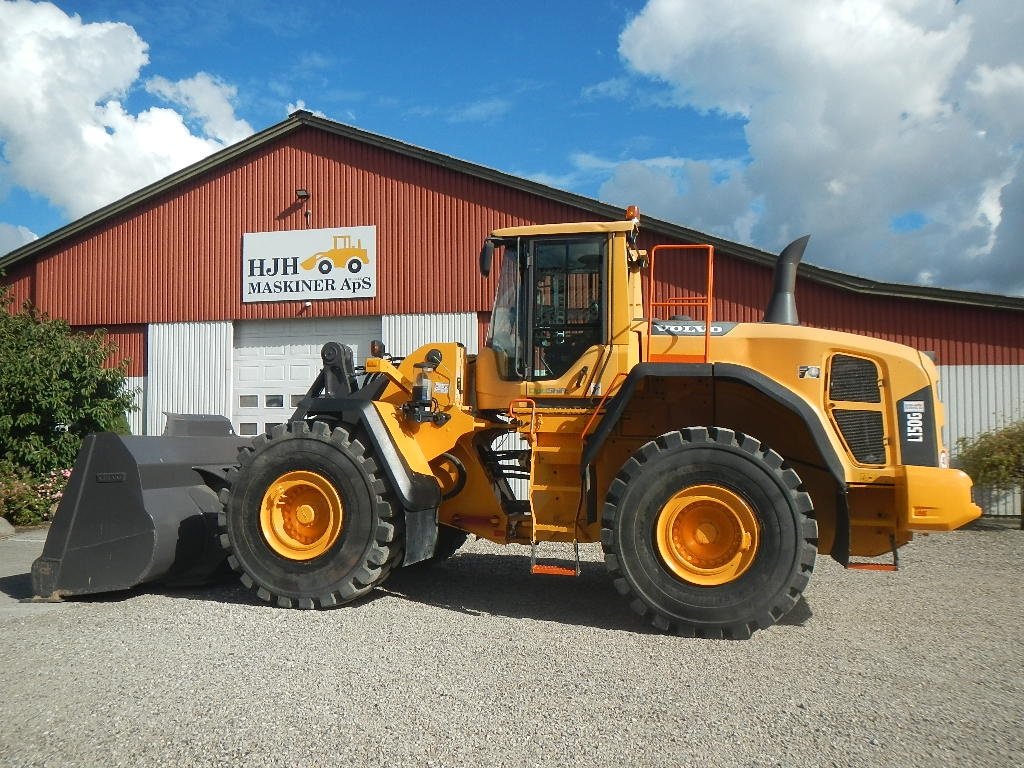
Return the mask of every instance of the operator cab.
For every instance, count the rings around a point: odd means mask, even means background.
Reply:
[[[627,249],[635,243],[639,216],[627,220],[526,226],[496,230],[486,240],[480,256],[481,274],[488,276],[496,251],[500,251],[500,271],[488,333],[475,365],[476,392],[481,410],[506,410],[514,399],[588,399],[601,396],[610,386],[616,373],[635,360],[625,359],[630,322],[634,308],[627,299]]]
[[[487,342],[494,351],[498,374],[503,380],[540,381],[562,378],[589,347],[606,343],[604,274],[609,238],[603,233],[574,235],[508,238],[494,243],[505,248]]]

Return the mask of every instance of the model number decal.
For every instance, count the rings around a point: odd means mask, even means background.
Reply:
[[[905,417],[905,437],[908,442],[924,443],[924,418],[926,409],[924,401],[903,401],[903,409]]]

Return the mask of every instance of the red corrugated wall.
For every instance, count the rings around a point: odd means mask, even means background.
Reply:
[[[539,221],[577,220],[586,217],[576,209],[379,148],[306,127],[281,139],[145,205],[39,260],[36,301],[44,310],[78,325],[298,317],[302,302],[247,304],[241,302],[241,233],[304,228],[304,206],[296,203],[295,188],[304,187],[310,191],[311,227],[377,225],[378,295],[375,299],[318,301],[302,317],[483,310],[490,306],[494,278],[483,280],[476,273],[476,259],[483,237],[494,227]]]
[[[104,364],[109,367],[119,366],[123,361],[128,360],[127,376],[137,377],[146,375],[147,361],[147,325],[125,325],[108,327],[100,326],[77,327],[73,330],[84,333],[90,333],[100,328],[106,331],[107,340],[114,345],[115,350],[107,359]]]
[[[485,312],[490,308],[497,271],[487,281],[477,276],[476,259],[482,239],[493,228],[519,224],[585,220],[593,215],[574,207],[373,145],[305,125],[106,222],[12,273],[16,297],[32,297],[43,310],[79,326],[133,326],[161,322],[472,311]],[[944,304],[930,301],[862,296],[803,280],[796,293],[803,323],[884,337],[936,352],[944,364],[1023,364],[1024,313]],[[318,301],[305,310],[300,302],[245,304],[241,302],[241,233],[304,228],[304,206],[294,198],[297,186],[310,190],[311,227],[377,225],[378,296],[374,299]],[[719,253],[716,265],[716,317],[728,320],[759,320],[772,283],[770,269]],[[660,272],[669,282],[695,286],[703,282],[702,273],[681,265]]]

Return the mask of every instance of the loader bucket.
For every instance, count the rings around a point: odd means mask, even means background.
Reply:
[[[50,528],[41,556],[33,563],[31,576],[35,595],[47,598],[123,590],[151,581],[180,586],[198,584],[213,579],[225,558],[217,540],[218,484],[226,469],[237,463],[237,449],[251,441],[234,436],[174,436],[128,437],[105,432],[86,436]]]

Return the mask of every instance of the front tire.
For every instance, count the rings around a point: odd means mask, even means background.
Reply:
[[[665,434],[643,446],[627,460],[610,485],[602,517],[602,539],[607,567],[617,588],[646,621],[660,630],[701,637],[749,638],[754,630],[774,624],[796,604],[811,575],[817,550],[817,528],[810,499],[795,471],[785,466],[782,457],[752,437],[721,428],[696,427]]]
[[[240,466],[228,473],[228,488],[221,491],[220,542],[228,553],[228,561],[244,583],[262,599],[284,607],[313,608],[345,604],[365,594],[386,577],[401,547],[384,481],[377,475],[377,464],[343,427],[332,429],[324,423],[293,422],[275,427],[270,435],[262,435],[239,453]]]

